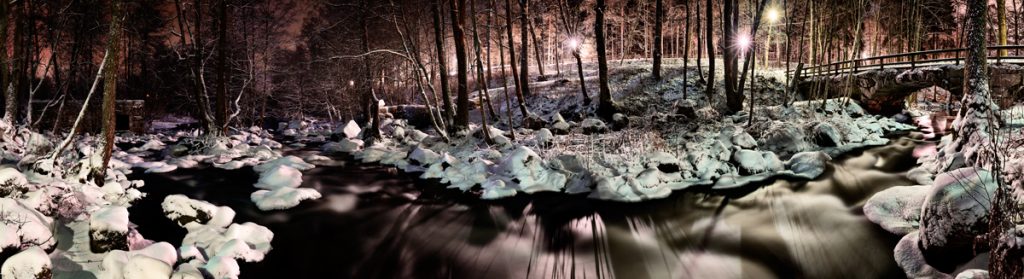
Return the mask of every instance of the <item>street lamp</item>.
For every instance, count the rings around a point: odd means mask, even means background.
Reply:
[[[566,43],[567,47],[572,50],[574,51],[578,50],[581,44],[580,43],[579,39],[575,38],[570,38]]]

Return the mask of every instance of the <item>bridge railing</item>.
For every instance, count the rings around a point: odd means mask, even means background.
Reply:
[[[853,73],[864,70],[875,69],[897,68],[904,69],[908,68],[912,69],[923,66],[953,64],[958,65],[962,63],[967,49],[963,48],[952,49],[930,50],[870,57],[811,66],[803,68],[799,74],[803,77],[810,77]],[[1024,64],[1024,56],[1020,56],[1024,49],[1023,45],[1007,45],[1005,46],[988,46],[987,51],[988,60],[998,63],[1006,62],[1011,63]],[[999,51],[1006,51],[1006,55],[1000,55]],[[796,71],[789,71],[790,76]]]

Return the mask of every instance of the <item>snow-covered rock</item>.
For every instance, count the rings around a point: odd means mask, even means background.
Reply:
[[[630,123],[629,117],[621,113],[615,113],[612,117],[612,130],[617,131],[619,131],[628,127]]]
[[[6,168],[0,168],[0,197],[17,197],[28,191],[28,181],[25,175],[13,168],[4,167]]]
[[[927,250],[935,248],[942,249],[970,248],[976,236],[987,232],[988,219],[991,197],[995,196],[997,185],[991,172],[985,170],[973,168],[962,168],[938,176],[922,207],[921,224],[921,243],[922,249]]]
[[[517,190],[513,188],[507,187],[503,180],[491,179],[482,184],[483,192],[480,198],[486,200],[493,200],[505,198],[514,196],[517,194]]]
[[[571,125],[567,122],[565,120],[558,112],[552,117],[551,130],[552,132],[558,135],[566,135],[570,133]]]
[[[756,151],[741,149],[732,154],[732,161],[735,162],[741,175],[768,173],[772,173],[784,170],[783,164],[775,153],[769,152]]]
[[[762,149],[773,151],[780,154],[794,154],[808,149],[808,144],[806,143],[803,131],[798,127],[790,122],[774,121],[769,126],[762,136],[759,142]]]
[[[214,214],[218,211],[218,207],[205,201],[195,200],[189,198],[183,195],[168,195],[161,204],[165,216],[175,222],[180,226],[187,228],[206,224],[212,219]]]
[[[315,165],[307,163],[299,157],[295,156],[286,156],[270,161],[266,162],[258,166],[254,167],[254,171],[259,172],[263,172],[271,170],[279,166],[288,166],[295,169],[303,171],[315,168]]]
[[[128,250],[127,238],[129,231],[129,214],[126,207],[118,206],[106,206],[92,213],[90,220],[90,247],[93,252],[98,253],[114,250]]]
[[[956,275],[955,279],[988,279],[990,278],[988,270],[976,269],[970,269],[962,272]]]
[[[528,148],[520,146],[508,154],[502,161],[498,167],[499,173],[511,178],[515,184],[518,184],[518,190],[528,193],[533,193],[541,191],[553,191],[560,192],[564,187],[567,182],[567,178],[565,174],[549,169],[544,166],[544,160],[532,150]]]
[[[739,131],[732,136],[731,140],[732,144],[739,147],[743,149],[753,149],[757,147],[757,143],[755,139],[748,133],[744,131]]]
[[[302,173],[295,168],[288,165],[279,165],[270,169],[266,169],[260,172],[260,177],[254,187],[261,189],[271,190],[281,188],[295,188],[302,184]]]
[[[606,132],[608,129],[607,125],[601,120],[597,118],[588,118],[583,120],[581,124],[582,129],[584,134],[597,134]]]
[[[535,134],[535,139],[538,146],[547,148],[553,145],[554,136],[550,129],[543,128],[538,130]]]
[[[0,277],[4,278],[19,279],[34,279],[51,278],[52,274],[52,266],[50,258],[45,251],[37,246],[32,246],[12,256],[4,261],[0,270]]]
[[[252,193],[250,197],[252,201],[256,204],[259,209],[266,211],[273,210],[288,209],[296,206],[304,200],[313,200],[321,198],[321,194],[317,190],[309,188],[278,188],[271,190],[259,190]]]
[[[361,132],[361,128],[359,126],[354,120],[351,120],[345,124],[338,132],[348,139],[354,139],[358,138]]]
[[[863,208],[865,216],[870,220],[893,234],[901,235],[905,235],[917,230],[920,225],[921,207],[931,187],[926,186],[896,186],[877,193],[866,202]]]
[[[663,198],[671,194],[672,190],[660,183],[660,172],[656,170],[651,170],[643,172],[636,178],[628,176],[618,176],[607,178],[598,178],[596,187],[589,197],[595,199],[626,202],[636,202],[654,199]]]
[[[814,141],[817,145],[824,147],[834,147],[843,145],[843,141],[842,136],[836,128],[836,127],[829,123],[825,122],[822,122],[817,124],[812,127],[813,132],[812,133]]]
[[[125,264],[122,273],[124,279],[160,279],[169,278],[172,273],[172,266],[163,261],[144,255],[137,254],[130,257]]]

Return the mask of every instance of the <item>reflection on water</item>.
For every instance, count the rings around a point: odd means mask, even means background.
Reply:
[[[820,180],[797,183],[780,181],[729,202],[718,219],[713,216],[723,198],[703,193],[677,193],[666,199],[636,204],[610,203],[556,194],[523,195],[499,202],[484,202],[442,189],[442,185],[420,181],[389,168],[353,164],[317,168],[304,174],[304,187],[313,187],[324,193],[324,198],[287,211],[260,213],[248,199],[256,176],[249,170],[226,171],[214,169],[182,170],[168,174],[137,174],[133,179],[145,179],[149,196],[130,212],[145,237],[178,244],[184,233],[160,214],[159,203],[167,194],[180,193],[236,209],[236,222],[255,221],[275,231],[274,249],[262,263],[242,264],[242,278],[714,278],[898,278],[904,276],[893,260],[892,250],[898,239],[864,218],[860,206],[873,194],[890,186],[914,184],[903,175],[913,165],[916,142],[903,138],[890,145],[857,152],[838,159]]]

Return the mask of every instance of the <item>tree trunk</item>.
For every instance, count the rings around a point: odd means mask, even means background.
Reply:
[[[998,25],[998,42],[999,46],[1004,46],[1008,45],[1007,17],[1006,0],[996,0],[997,11]],[[999,53],[999,57],[1007,56],[1007,50],[1002,49],[998,51]],[[1017,27],[1018,29],[1021,27]]]
[[[513,34],[513,26],[512,15],[511,0],[505,0],[506,28],[510,61],[509,61],[514,83],[516,89],[515,93],[517,97],[519,109],[524,119],[529,115],[528,111],[525,105],[525,101],[523,89],[524,87],[528,87],[528,85],[521,81],[517,71],[514,39]]]
[[[723,32],[724,60],[725,64],[724,71],[725,90],[728,114],[733,114],[742,110],[744,98],[744,96],[738,93],[737,87],[742,85],[737,83],[738,71],[738,48],[731,46],[736,44],[736,25],[738,17],[738,7],[736,0],[725,0],[723,7]]]
[[[705,28],[706,34],[704,38],[706,43],[708,58],[708,70],[706,92],[708,100],[709,106],[714,107],[715,86],[716,82],[715,77],[715,67],[716,61],[714,43],[713,12],[714,14],[713,7],[714,0],[706,0]]]
[[[686,18],[685,19],[683,51],[683,88],[682,88],[684,100],[688,99],[688,80],[687,78],[689,70],[688,65],[689,52],[690,40],[690,6],[689,4],[690,0],[685,0],[684,4],[685,14]]]
[[[444,49],[444,33],[442,27],[443,21],[441,17],[441,0],[435,0],[432,6],[433,21],[434,27],[434,36],[439,70],[441,93],[443,99],[444,123],[452,123],[454,116],[454,109],[451,100],[449,85],[449,80],[446,57]]]
[[[544,64],[542,61],[542,48],[541,48],[543,40],[538,40],[538,37],[535,31],[535,27],[531,19],[529,26],[529,31],[533,42],[535,57],[535,61],[537,64],[539,76],[545,76],[544,71]]]
[[[362,138],[371,143],[375,140],[380,138],[380,113],[379,102],[374,94],[373,83],[374,79],[370,60],[368,56],[364,56],[362,60],[363,64],[363,77],[361,81],[361,85],[359,89],[362,90],[364,116],[368,124]],[[362,12],[360,18],[360,23],[362,30],[361,38],[362,48],[364,53],[369,53],[370,50],[369,43],[368,19],[370,12],[368,4],[369,0],[362,0],[360,4]]]
[[[662,31],[663,23],[662,23],[664,15],[663,0],[656,0],[655,11],[655,25],[653,37],[654,37],[653,44],[653,64],[652,75],[655,80],[659,80],[663,77],[661,73],[662,67]]]
[[[465,22],[465,0],[451,0],[450,3],[451,20],[453,29],[453,38],[455,42],[455,46],[457,65],[457,77],[458,81],[457,90],[457,101],[456,103],[457,109],[453,126],[455,130],[463,130],[468,128],[469,115],[468,114],[469,108],[467,56],[465,41],[465,36],[463,26]]]
[[[227,48],[227,29],[228,25],[227,4],[228,0],[220,0],[219,16],[218,57],[218,86],[216,96],[216,117],[217,125],[223,134],[227,134],[227,87],[228,81]]]
[[[8,1],[0,1],[0,18],[5,19],[0,21],[0,42],[5,42],[0,44],[0,90],[3,91],[5,103],[5,112],[2,121],[12,125],[16,106],[16,97],[13,90],[9,86],[9,78],[7,68],[8,61],[7,56],[8,50],[6,42],[7,40],[8,20],[9,12]]]
[[[598,116],[609,120],[617,111],[616,107],[612,99],[608,82],[608,69],[605,43],[604,24],[604,14],[607,7],[604,0],[596,0],[595,9],[595,36],[598,60],[599,76],[599,104],[597,112]]]
[[[105,180],[105,175],[110,159],[115,141],[116,119],[116,97],[120,52],[120,47],[122,12],[122,0],[112,0],[110,5],[111,13],[111,20],[107,45],[107,52],[110,56],[110,61],[104,65],[104,90],[102,108],[102,126],[100,146],[100,150],[102,158],[102,164],[99,166],[93,166],[92,175],[94,180],[97,185],[103,185]]]
[[[519,81],[521,85],[521,90],[524,96],[531,96],[529,71],[528,46],[529,41],[528,34],[529,25],[528,20],[528,12],[529,0],[518,0],[521,14],[520,19],[521,54],[520,61],[520,76]]]

